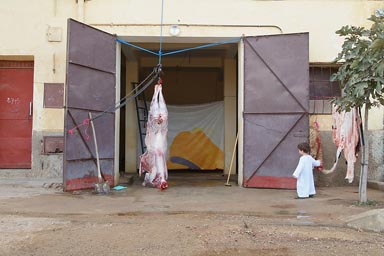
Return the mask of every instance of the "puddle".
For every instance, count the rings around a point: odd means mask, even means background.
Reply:
[[[298,213],[297,217],[296,215],[297,220],[300,220],[299,224],[300,223],[302,225],[311,225],[315,223],[311,221],[310,220],[311,216],[307,214],[308,213],[304,210],[299,210]]]
[[[281,248],[270,248],[250,249],[234,249],[222,250],[208,251],[203,254],[199,254],[200,256],[204,255],[205,256],[215,256],[219,255],[222,256],[231,256],[236,255],[247,256],[264,255],[268,256],[269,255],[291,255],[291,254],[288,248],[283,247]]]
[[[290,215],[290,212],[286,210],[278,210],[280,211],[276,211],[275,214],[280,215]]]
[[[294,208],[297,207],[293,204],[282,204],[278,205],[273,205],[270,207],[284,209],[290,208]]]

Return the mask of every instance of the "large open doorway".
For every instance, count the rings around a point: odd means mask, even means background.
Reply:
[[[209,122],[219,116],[205,104],[223,102],[221,109],[222,120],[219,124],[225,128],[218,140],[223,140],[223,148],[218,147],[219,143],[196,145],[192,141],[205,141],[207,137],[211,140],[215,135],[207,136],[206,131],[220,129],[216,128],[196,129],[178,131],[184,136],[176,144],[183,153],[183,146],[189,146],[190,151],[195,150],[203,161],[189,158],[185,155],[178,155],[173,159],[170,153],[169,164],[176,169],[201,170],[214,170],[223,174],[228,168],[232,153],[236,134],[239,133],[239,183],[248,187],[292,188],[293,181],[290,176],[299,156],[288,157],[287,152],[295,152],[296,143],[308,140],[308,127],[307,116],[309,103],[308,76],[308,33],[295,34],[252,37],[246,37],[239,43],[230,43],[205,49],[190,51],[186,54],[163,59],[164,79],[168,79],[168,89],[164,90],[165,98],[170,107],[172,103],[182,106],[200,106],[200,110],[208,112],[188,123],[187,114],[192,111],[183,110],[179,123],[186,123],[186,127],[190,127],[208,116]],[[97,178],[96,174],[95,145],[88,139],[87,129],[78,129],[85,125],[89,112],[101,117],[97,125],[102,139],[100,154],[101,166],[105,176],[113,186],[118,180],[116,173],[122,170],[136,173],[138,157],[141,153],[139,148],[138,120],[133,100],[126,104],[124,117],[120,118],[121,110],[116,106],[120,101],[122,92],[132,92],[132,85],[139,82],[149,71],[159,64],[158,59],[143,52],[130,49],[121,45],[115,36],[69,19],[66,95],[66,108],[64,164],[64,182],[65,190],[91,188]],[[168,49],[172,50],[190,48],[199,42],[164,42],[164,50]],[[145,43],[145,37],[135,43],[155,52],[159,44]],[[191,135],[202,134],[199,130],[203,130],[203,135],[190,141]],[[168,144],[171,152],[176,136]],[[148,87],[148,98],[152,97],[151,87]],[[121,59],[126,59],[125,64],[120,64]],[[76,132],[78,136],[70,136]],[[124,161],[124,168],[120,167]],[[277,131],[279,136],[273,134]]]
[[[171,174],[186,174],[190,173],[210,176],[217,174],[221,179],[229,163],[228,159],[234,146],[227,146],[228,141],[232,140],[236,137],[237,117],[237,43],[232,43],[201,49],[196,49],[162,57],[162,67],[163,93],[169,110],[168,153],[167,166]],[[158,57],[136,48],[122,44],[122,54],[127,61],[129,67],[126,72],[126,80],[121,82],[122,90],[132,91],[132,83],[142,82],[158,63]],[[163,51],[169,52],[192,48],[205,43],[170,43],[162,44]],[[139,134],[137,130],[138,122],[131,124],[121,117],[121,121],[126,122],[127,128],[121,131],[121,136],[132,138],[136,135],[137,144],[141,143]],[[156,43],[148,43],[138,42],[134,44],[152,52],[157,52],[159,45]],[[153,94],[153,86],[150,86],[145,92],[146,101],[150,101]],[[120,162],[126,161],[127,172],[138,166],[132,166],[133,159],[129,157],[132,163],[120,158]],[[127,106],[127,111],[133,116],[134,111],[128,108],[135,108],[134,104]],[[139,144],[135,155],[137,160],[141,153]],[[134,150],[128,148],[132,155]],[[126,157],[123,153],[120,157]],[[236,165],[232,171],[236,170]]]

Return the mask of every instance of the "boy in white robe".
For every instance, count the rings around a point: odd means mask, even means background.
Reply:
[[[310,147],[308,143],[300,143],[298,146],[299,154],[303,156],[301,156],[297,167],[292,176],[297,179],[297,195],[296,199],[304,199],[312,197],[316,194],[314,183],[313,172],[313,168],[316,167],[321,166],[321,160],[315,160],[310,154],[309,156],[310,151]]]

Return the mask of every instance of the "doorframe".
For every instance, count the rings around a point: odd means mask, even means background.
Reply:
[[[114,184],[118,184],[120,175],[119,169],[120,160],[119,162],[120,152],[120,108],[118,108],[115,112],[115,145],[114,166]],[[116,95],[115,96],[115,104],[118,105],[120,101],[121,93],[121,84],[120,80],[121,74],[121,45],[120,43],[116,41],[116,66],[115,91]],[[124,147],[125,149],[125,144]]]
[[[244,110],[244,41],[242,37],[238,44],[238,130],[238,136],[239,134],[238,141],[238,185],[243,187],[243,154],[244,136],[243,132],[244,128],[244,120],[243,116]]]

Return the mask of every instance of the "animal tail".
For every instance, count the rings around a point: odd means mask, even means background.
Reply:
[[[338,147],[337,151],[336,152],[336,156],[335,161],[332,167],[330,168],[332,169],[326,170],[328,169],[323,169],[321,172],[325,174],[328,174],[334,172],[336,168],[338,161],[341,155],[341,153],[343,149],[342,147]]]

